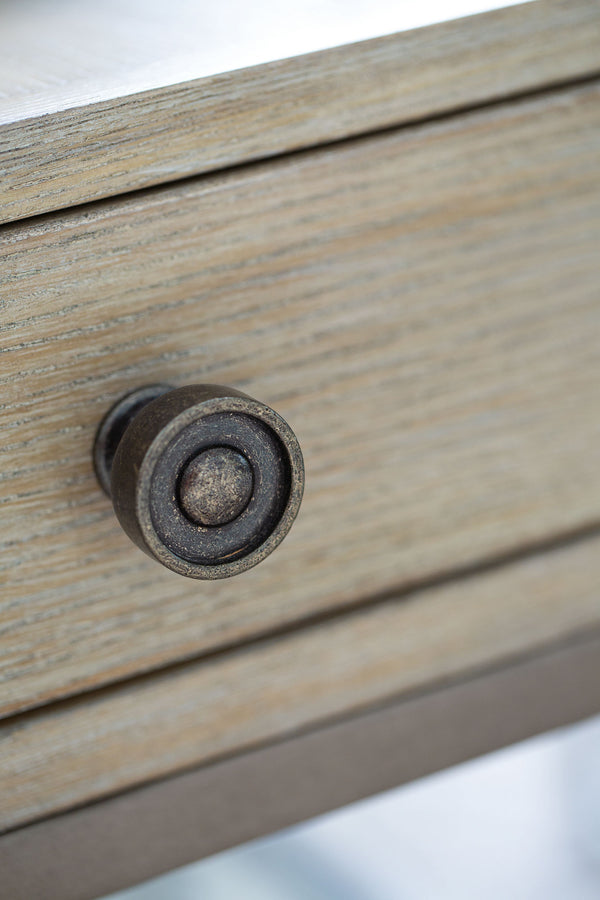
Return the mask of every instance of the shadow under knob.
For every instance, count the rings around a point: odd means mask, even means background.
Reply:
[[[300,507],[304,484],[303,459],[297,439],[288,424],[274,410],[236,390],[216,385],[195,385],[174,389],[167,385],[150,385],[129,393],[111,408],[99,427],[94,448],[95,469],[102,488],[112,499],[115,512],[125,532],[141,549],[175,572],[198,579],[217,579],[237,574],[257,564],[275,549],[288,532]]]

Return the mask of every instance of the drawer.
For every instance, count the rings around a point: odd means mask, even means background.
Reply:
[[[453,117],[403,128],[4,226],[1,236],[2,417],[0,421],[0,533],[2,714],[8,714],[259,637],[266,638],[339,611],[379,601],[592,529],[600,518],[597,472],[600,307],[598,297],[600,103],[598,84],[590,83]],[[127,541],[93,475],[90,452],[98,422],[111,404],[132,387],[158,381],[180,384],[211,382],[233,385],[275,407],[293,426],[306,456],[306,492],[299,519],[281,547],[255,569],[227,582],[195,583],[163,569]],[[569,600],[564,596],[565,628],[569,630]]]

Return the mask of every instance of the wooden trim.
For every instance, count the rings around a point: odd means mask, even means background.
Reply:
[[[600,711],[600,637],[564,646],[508,668],[480,673],[477,677],[419,696],[202,768],[139,789],[7,834],[0,839],[1,896],[13,900],[87,900],[134,884],[200,858],[533,735],[583,718]]]
[[[440,686],[485,667],[504,665],[561,642],[599,630],[600,537],[596,536],[484,571],[314,623],[294,631],[156,673],[5,720],[0,727],[0,827],[6,830],[166,775],[224,757],[402,696]]]
[[[528,3],[377,39],[220,74],[127,96],[9,121],[0,126],[0,222],[4,222],[296,149],[418,120],[584,77],[599,69],[600,10],[591,0],[539,0]]]

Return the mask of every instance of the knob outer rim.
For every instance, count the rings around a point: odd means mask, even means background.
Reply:
[[[111,492],[114,509],[121,526],[133,542],[148,555],[160,562],[167,568],[186,577],[205,580],[219,580],[250,569],[266,558],[278,546],[289,531],[296,517],[302,500],[304,484],[304,463],[298,440],[287,422],[275,411],[238,390],[218,385],[190,385],[165,394],[148,403],[127,427],[116,451],[112,467]],[[150,510],[150,493],[154,469],[164,450],[182,429],[204,417],[218,412],[232,412],[257,418],[271,428],[285,450],[290,472],[289,494],[283,511],[274,529],[260,545],[245,555],[227,562],[208,565],[190,562],[174,554],[162,541],[155,529]]]

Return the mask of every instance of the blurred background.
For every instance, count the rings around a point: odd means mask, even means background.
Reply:
[[[600,716],[529,740],[284,831],[183,868],[132,889],[112,895],[105,900],[351,900],[587,900],[600,898]]]

